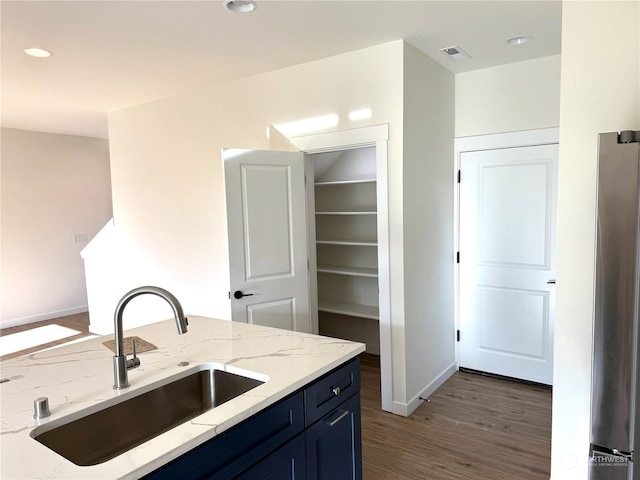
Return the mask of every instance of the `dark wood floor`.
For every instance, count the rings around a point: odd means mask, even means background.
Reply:
[[[8,335],[51,324],[55,324],[70,328],[81,332],[80,334],[58,340],[40,345],[27,349],[2,356],[0,356],[0,361],[5,360],[41,350],[47,348],[66,343],[90,335],[89,328],[89,318],[88,313],[80,313],[54,319],[31,323],[28,324],[0,329],[0,336]]]
[[[380,411],[380,374],[377,357],[364,354],[361,358],[362,370],[362,413],[363,471],[365,480],[476,480],[483,479],[500,480],[547,480],[550,474],[551,407],[551,390],[545,387],[528,385],[469,373],[457,372],[407,419]]]
[[[381,411],[379,357],[365,354],[361,356],[362,374],[362,427],[364,480],[544,480],[549,479],[551,424],[551,390],[544,387],[532,386],[470,373],[457,372],[408,418],[402,417]],[[6,335],[53,323],[79,330],[81,334],[1,357],[4,360],[87,336],[89,321],[87,313],[0,330],[0,335]]]

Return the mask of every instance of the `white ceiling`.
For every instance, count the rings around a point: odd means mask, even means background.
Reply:
[[[403,38],[453,72],[457,73],[560,53],[561,1],[479,1],[424,1],[302,0],[292,1],[258,0],[258,9],[250,14],[235,14],[224,9],[222,0],[190,1],[130,1],[13,1],[1,0],[1,94],[2,126],[40,131],[101,137],[107,138],[107,112],[208,86],[212,84],[270,71]],[[437,50],[457,44],[472,56],[470,60],[455,63]],[[31,45],[52,50],[54,55],[46,60],[26,56],[21,50]],[[508,46],[504,40],[517,35],[531,35],[533,41],[517,47]]]

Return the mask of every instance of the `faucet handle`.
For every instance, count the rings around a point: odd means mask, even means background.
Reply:
[[[133,369],[139,367],[141,363],[138,357],[137,358],[135,339],[136,338],[132,338],[133,358],[126,360],[127,370]]]

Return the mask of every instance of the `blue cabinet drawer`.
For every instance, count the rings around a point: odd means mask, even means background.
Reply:
[[[347,399],[357,393],[360,389],[360,375],[359,358],[356,358],[335,370],[322,377],[305,389],[305,426],[310,426],[318,420],[326,415]]]

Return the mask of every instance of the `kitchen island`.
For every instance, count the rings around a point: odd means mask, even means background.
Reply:
[[[101,337],[8,360],[1,364],[1,384],[0,479],[134,479],[161,472],[167,465],[189,459],[189,453],[220,438],[297,395],[303,398],[318,385],[325,387],[319,380],[354,358],[365,349],[363,344],[325,337],[201,317],[189,316],[189,333],[177,335],[175,322],[170,320],[126,331],[126,336],[137,336],[159,348],[140,354],[141,366],[129,372],[130,388],[119,391],[113,389],[112,352],[102,344],[111,337]],[[116,403],[119,396],[147,387],[190,368],[204,363],[217,365],[220,369],[258,379],[264,383],[128,451],[97,465],[79,466],[64,458],[32,438],[31,433],[37,427],[103,404]],[[47,396],[52,416],[39,420],[33,419],[33,400]]]

